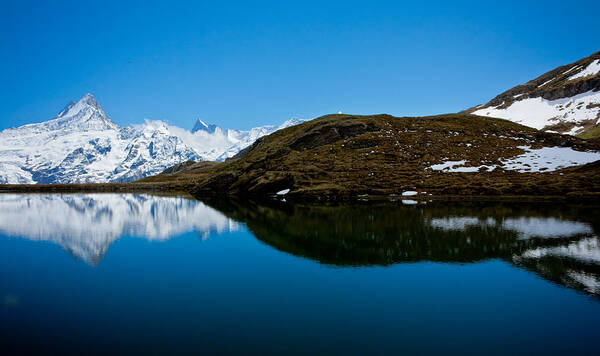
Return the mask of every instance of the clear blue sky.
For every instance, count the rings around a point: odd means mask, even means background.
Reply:
[[[241,2],[115,1],[0,1],[0,129],[51,119],[67,103],[91,91],[111,118],[120,124],[138,123],[146,119],[159,119],[190,129],[197,117],[227,127],[244,129],[267,123],[279,123],[293,116],[309,118],[342,110],[346,113],[389,113],[395,115],[420,115],[453,112],[485,102],[495,95],[557,66],[571,62],[600,50],[599,1],[558,1],[442,2],[308,1]]]

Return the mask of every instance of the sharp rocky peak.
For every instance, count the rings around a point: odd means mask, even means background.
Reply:
[[[197,131],[202,131],[210,133],[214,133],[217,129],[221,129],[218,125],[212,124],[208,124],[204,122],[200,119],[198,119],[192,130],[192,133],[199,132]]]

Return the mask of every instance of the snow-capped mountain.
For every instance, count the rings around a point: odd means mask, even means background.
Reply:
[[[217,129],[222,130],[220,127],[214,124],[207,124],[202,121],[203,120],[198,119],[195,125],[192,130],[192,134],[193,133],[200,131],[204,131],[208,133],[214,133]]]
[[[234,155],[240,150],[250,145],[258,138],[279,129],[301,122],[298,118],[290,120],[279,126],[266,126],[254,128],[248,131],[222,129],[218,126],[205,124],[199,119],[192,132],[160,121],[147,121],[143,124],[126,127],[119,126],[110,119],[92,95],[87,94],[78,101],[69,103],[53,120],[0,131],[0,183],[10,184],[60,183],[125,182],[160,173],[167,168],[187,160],[223,160]]]
[[[48,241],[58,244],[73,255],[93,265],[97,264],[104,255],[111,244],[122,236],[140,237],[153,241],[163,241],[188,232],[197,232],[203,240],[208,238],[210,234],[236,231],[240,228],[239,224],[215,210],[196,200],[179,197],[162,197],[149,195],[123,194],[30,195],[15,194],[1,194],[0,199],[0,232],[5,235],[20,237],[37,241]]]
[[[576,135],[592,131],[599,126],[600,116],[600,51],[590,56],[573,63],[559,67],[528,82],[513,88],[499,95],[488,103],[468,110],[470,112],[477,115],[502,118],[541,130]]]
[[[234,156],[241,150],[249,146],[259,138],[281,129],[299,124],[305,120],[296,118],[292,118],[278,126],[268,125],[253,128],[247,131],[228,129],[224,129],[216,125],[209,125],[198,119],[191,133],[183,132],[179,130],[175,130],[185,142],[188,145],[198,152],[201,152],[205,160],[221,161]]]

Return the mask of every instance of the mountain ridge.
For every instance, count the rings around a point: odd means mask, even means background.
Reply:
[[[120,126],[110,119],[93,95],[88,93],[76,102],[72,101],[52,119],[44,122],[29,124],[0,131],[0,184],[31,184],[128,182],[159,173],[172,166],[187,161],[220,161],[232,156],[258,138],[282,127],[270,125],[254,128],[249,131],[222,129],[216,125],[205,126],[214,130],[191,132],[163,122],[146,120],[142,125]]]

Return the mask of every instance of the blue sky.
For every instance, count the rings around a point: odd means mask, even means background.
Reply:
[[[158,119],[190,129],[197,118],[226,127],[245,129],[262,124],[279,123],[293,116],[311,118],[340,110],[355,114],[386,113],[397,115],[420,115],[454,112],[485,102],[501,92],[558,66],[572,62],[600,50],[599,1],[559,1],[448,2],[302,1],[249,2],[107,1],[0,1],[0,129],[51,119],[67,103],[91,92],[103,106],[108,115],[119,124],[139,123],[146,119]]]

